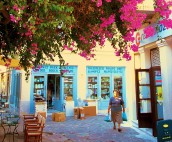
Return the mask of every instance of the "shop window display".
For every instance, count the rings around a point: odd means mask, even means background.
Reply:
[[[68,102],[69,101],[73,100],[73,77],[64,77],[64,92],[65,98]]]
[[[39,95],[45,96],[44,95],[44,76],[35,76],[34,79],[34,94]]]
[[[109,99],[110,97],[110,77],[101,77],[101,98],[104,99]]]
[[[97,97],[97,77],[88,77],[88,89],[87,98],[93,99],[97,99],[98,95]]]
[[[121,98],[122,96],[122,76],[118,76],[114,77],[114,90],[118,90],[120,94]]]

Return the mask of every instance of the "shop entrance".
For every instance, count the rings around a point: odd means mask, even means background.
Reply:
[[[138,124],[139,128],[152,128],[153,136],[155,136],[157,135],[156,128],[157,121],[162,120],[163,120],[163,102],[162,85],[161,72],[160,67],[153,67],[149,69],[138,69],[135,71],[136,75],[136,96],[137,114]]]
[[[47,109],[50,110],[55,110],[58,108],[56,107],[58,102],[60,101],[58,101],[60,98],[60,76],[58,75],[52,74],[48,74],[47,77]]]

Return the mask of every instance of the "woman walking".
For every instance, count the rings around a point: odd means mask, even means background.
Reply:
[[[119,132],[123,131],[122,130],[120,126],[121,126],[122,120],[122,111],[125,112],[124,103],[123,99],[119,96],[119,92],[116,90],[113,91],[114,95],[114,96],[110,98],[108,109],[108,115],[110,111],[111,108],[111,117],[114,125],[113,129],[116,129],[116,122],[118,127],[117,127]]]

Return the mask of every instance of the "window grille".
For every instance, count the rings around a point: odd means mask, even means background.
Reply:
[[[151,61],[151,65],[152,67],[159,66],[160,66],[160,59],[159,48],[155,48],[151,50],[150,49]]]

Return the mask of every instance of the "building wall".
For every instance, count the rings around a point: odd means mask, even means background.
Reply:
[[[24,71],[22,69],[21,74],[22,72],[21,85],[21,94],[20,101],[21,99],[20,104],[20,112],[23,113],[29,113],[30,111],[30,96],[31,86],[30,88],[31,84],[31,76],[30,74],[29,80],[26,81],[26,76]]]
[[[6,87],[7,81],[6,83],[6,78],[7,70],[5,66],[1,66],[0,64],[0,95],[2,93],[6,93],[6,89],[7,91]]]
[[[151,67],[150,50],[153,48],[159,48],[160,59],[160,63],[162,80],[162,85],[163,103],[163,113],[164,119],[170,119],[172,118],[172,114],[168,111],[172,106],[170,102],[172,98],[170,92],[172,92],[171,89],[172,79],[172,65],[170,61],[172,60],[172,42],[171,38],[172,34],[172,29],[168,29],[166,28],[161,24],[157,26],[159,30],[157,32],[154,36],[147,38],[143,38],[145,37],[143,31],[143,29],[135,33],[138,33],[139,32],[140,38],[141,36],[139,43],[140,47],[139,50],[141,66],[142,69],[148,69]],[[162,37],[161,38],[161,40],[157,40],[159,39],[158,36]],[[170,17],[172,18],[172,14]],[[155,24],[152,25],[155,26]],[[137,40],[137,35],[136,37]]]
[[[136,119],[136,115],[135,98],[135,86],[134,81],[135,83],[134,70],[134,59],[133,57],[131,61],[127,61],[123,60],[119,61],[119,58],[115,56],[114,51],[110,46],[110,43],[107,42],[104,48],[102,49],[101,50],[98,46],[96,49],[96,54],[95,58],[88,61],[84,58],[79,56],[79,55],[69,53],[68,51],[64,52],[62,55],[67,63],[69,63],[69,65],[74,65],[78,67],[77,93],[78,97],[79,98],[84,99],[86,98],[87,88],[87,84],[86,67],[89,66],[106,66],[121,67],[125,67],[125,73],[126,79],[125,77],[126,83],[125,81],[126,87],[125,85],[126,95],[126,111],[128,114],[129,119]],[[29,107],[30,97],[31,75],[30,76],[28,81],[25,81],[25,76],[23,71],[22,74],[22,79],[21,98],[21,102],[20,104],[22,113],[24,112],[28,112],[30,105]],[[59,65],[59,62],[57,57],[54,62],[46,62],[49,64],[55,65]],[[107,110],[104,111],[107,112]]]

